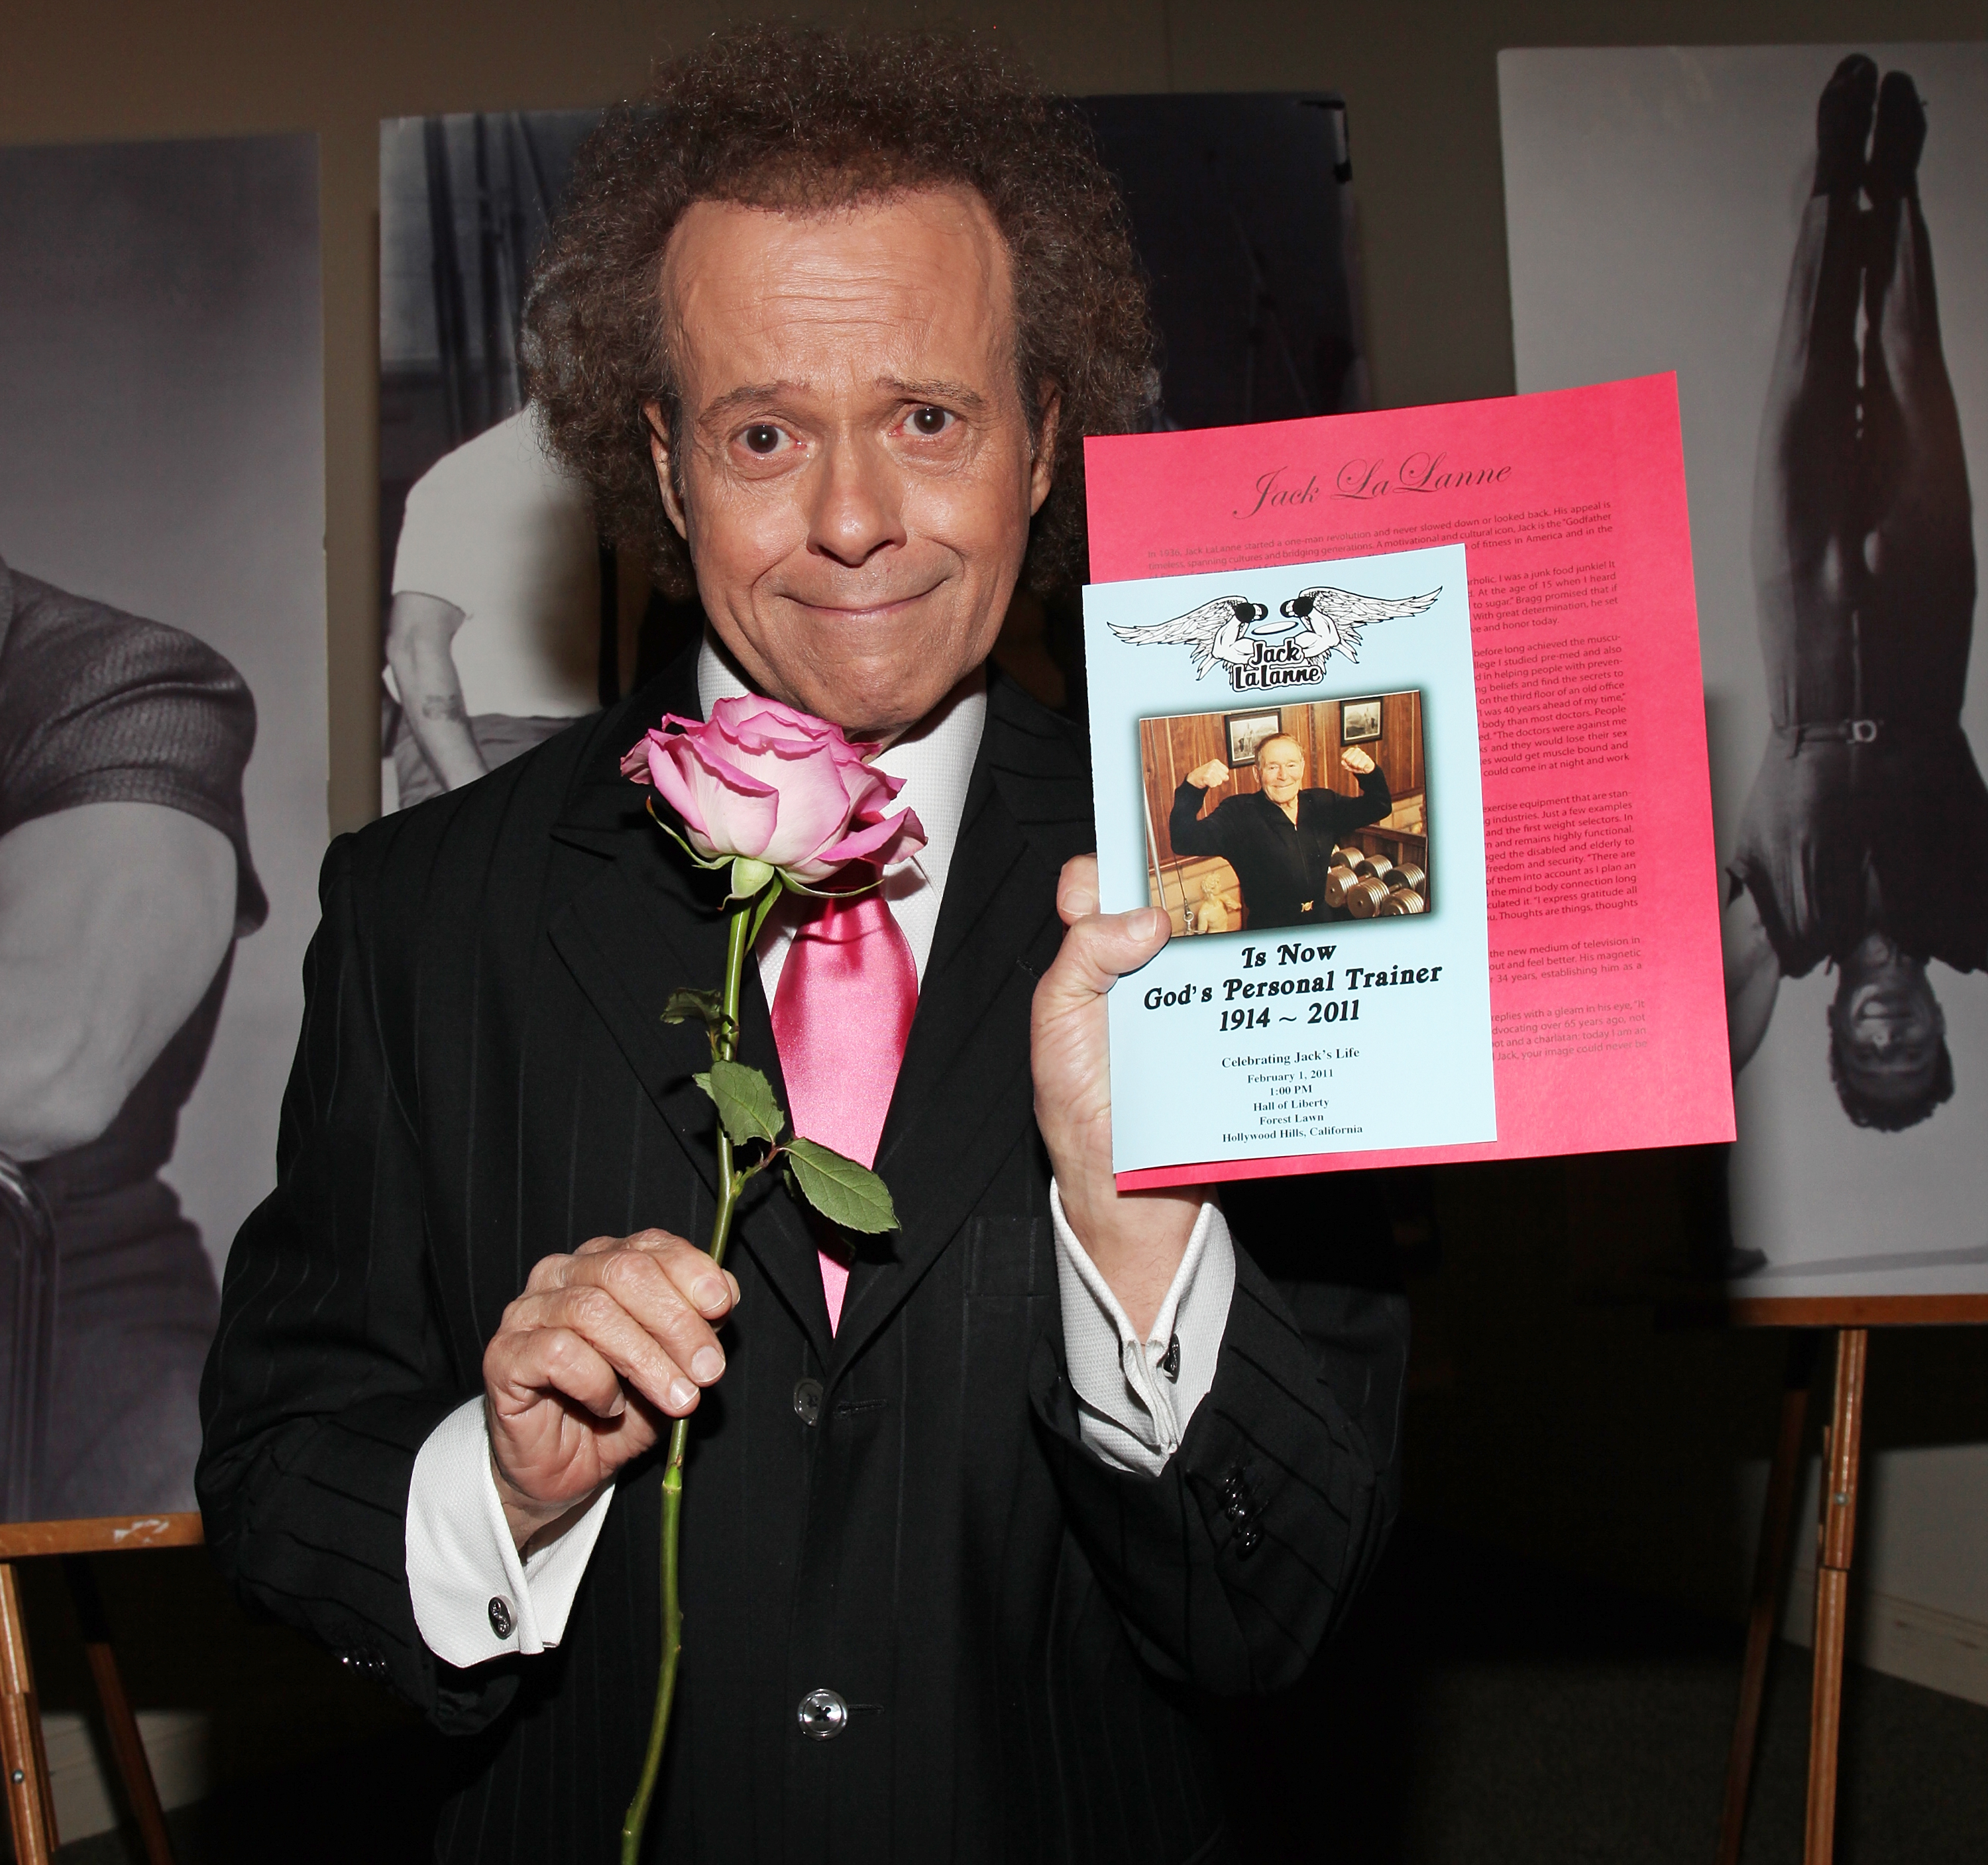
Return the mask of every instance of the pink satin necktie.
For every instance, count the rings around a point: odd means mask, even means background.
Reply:
[[[872,1166],[916,1008],[918,985],[912,952],[879,890],[873,889],[848,903],[827,902],[797,928],[781,971],[770,1015],[794,1130],[867,1166]],[[848,1261],[823,1248],[820,1265],[832,1334],[838,1328],[850,1272]]]

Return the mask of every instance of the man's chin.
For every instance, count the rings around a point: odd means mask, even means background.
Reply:
[[[908,731],[934,710],[958,682],[959,674],[935,677],[929,660],[918,667],[876,671],[857,678],[834,677],[809,682],[800,702],[806,708],[841,727],[852,739],[888,740]]]

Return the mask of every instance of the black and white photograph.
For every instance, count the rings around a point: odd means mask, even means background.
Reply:
[[[1281,731],[1281,713],[1278,708],[1225,715],[1223,721],[1226,739],[1226,762],[1232,769],[1255,765],[1258,748],[1263,741]]]
[[[1988,49],[1975,44],[1504,53],[1500,63],[1518,387],[1540,390],[1669,369],[1678,373],[1691,498],[1718,846],[1696,856],[1717,867],[1739,1136],[1730,1166],[1733,1290],[1761,1297],[1943,1294],[1988,1291],[1988,1161],[1979,1144],[1988,1089],[1988,809],[1978,759],[1988,736],[1988,695],[1969,674],[1983,536],[1971,485],[1988,464]]]
[[[383,639],[383,803],[390,810],[462,786],[616,698],[631,683],[649,586],[639,558],[602,549],[583,489],[548,453],[539,418],[524,394],[519,336],[533,266],[564,197],[576,149],[601,120],[597,110],[479,113],[387,120],[380,127],[381,586]]]
[[[1346,743],[1367,743],[1377,741],[1382,736],[1382,702],[1378,697],[1341,701],[1341,733]]]
[[[276,1145],[276,1112],[302,1009],[299,972],[327,830],[323,384],[316,140],[290,137],[5,149],[0,157],[0,1340],[8,1356],[3,1515],[13,1521],[192,1509],[198,1380],[216,1318],[218,1275],[235,1230],[265,1189]]]

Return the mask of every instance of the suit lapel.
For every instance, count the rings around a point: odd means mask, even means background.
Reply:
[[[1029,733],[1013,716],[1028,704],[997,677],[991,680],[988,726],[976,762],[915,1018],[876,1161],[901,1220],[898,1233],[859,1246],[830,1366],[838,1368],[862,1351],[960,1229],[991,1179],[1033,1125],[1028,1010],[1036,981],[1056,954],[1063,931],[1053,903],[1060,861],[1093,845],[1084,766],[1061,731]]]
[[[715,1108],[691,1078],[709,1064],[709,1047],[700,1024],[664,1025],[661,1015],[671,992],[681,987],[716,988],[722,981],[726,936],[722,878],[695,869],[646,814],[647,791],[620,775],[619,753],[663,711],[699,717],[693,651],[627,703],[607,715],[553,833],[563,843],[603,859],[551,913],[547,927],[551,942],[711,1194],[715,1194]],[[814,1245],[805,1220],[769,1173],[749,1186],[735,1228],[825,1357],[830,1336]],[[749,965],[742,990],[739,1060],[763,1070],[784,1106],[785,1091],[756,966]]]

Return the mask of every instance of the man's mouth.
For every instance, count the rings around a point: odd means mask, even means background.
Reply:
[[[862,600],[835,599],[823,600],[792,592],[786,593],[786,600],[817,614],[830,616],[851,623],[885,620],[908,610],[934,593],[935,585],[898,595],[883,595]]]

